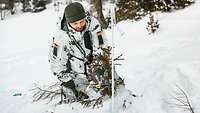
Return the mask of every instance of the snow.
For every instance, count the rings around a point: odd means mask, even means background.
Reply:
[[[187,93],[196,113],[200,112],[200,75],[200,53],[198,53],[200,46],[200,36],[199,32],[200,26],[200,1],[196,0],[195,4],[182,10],[176,11],[172,13],[162,13],[158,12],[152,13],[159,19],[160,27],[156,33],[149,35],[145,29],[148,21],[148,16],[137,22],[127,21],[123,21],[117,24],[115,28],[115,57],[122,53],[125,60],[120,62],[123,66],[117,66],[118,73],[125,79],[126,87],[139,97],[133,98],[132,104],[128,105],[126,110],[122,108],[122,98],[126,98],[126,94],[121,90],[115,100],[115,113],[182,113],[183,111],[175,107],[171,107],[169,103],[173,102],[171,95],[173,95],[173,91],[178,91],[176,85],[182,88]],[[106,100],[103,107],[98,109],[84,108],[79,104],[75,103],[71,104],[65,104],[57,106],[43,102],[33,103],[32,100],[32,92],[30,91],[35,83],[46,85],[57,81],[56,77],[53,76],[49,69],[48,54],[51,39],[56,28],[56,24],[58,17],[62,15],[63,5],[60,12],[55,12],[52,4],[47,7],[47,10],[37,13],[25,13],[6,18],[6,20],[0,22],[0,73],[0,105],[1,113],[68,113],[89,113],[93,112],[98,113],[111,113],[111,100]],[[108,38],[111,38],[111,30],[106,31]],[[21,93],[21,96],[12,96],[17,93]]]

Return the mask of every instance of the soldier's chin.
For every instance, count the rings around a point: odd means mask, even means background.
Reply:
[[[83,30],[81,29],[77,29],[78,32],[81,32]]]
[[[85,30],[86,26],[85,24],[83,27],[75,29],[77,30],[75,31],[81,32]]]
[[[81,32],[85,29],[82,28],[80,29],[76,29],[76,31]]]

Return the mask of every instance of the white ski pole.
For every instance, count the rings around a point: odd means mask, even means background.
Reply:
[[[111,96],[112,102],[112,109],[111,107],[112,113],[115,113],[114,108],[114,102],[115,104],[114,99],[114,84],[115,86],[114,81],[114,34],[115,20],[115,5],[113,4],[111,4],[111,21],[112,35],[112,98]]]

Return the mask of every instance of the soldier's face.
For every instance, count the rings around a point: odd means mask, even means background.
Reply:
[[[83,31],[86,27],[86,20],[85,19],[81,19],[81,20],[76,21],[72,23],[69,23],[71,27],[75,29],[75,30],[79,32]]]

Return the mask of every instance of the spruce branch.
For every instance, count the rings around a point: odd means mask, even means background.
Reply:
[[[91,105],[94,110],[95,107],[99,108],[97,107],[102,107],[103,105],[103,96],[98,97],[97,99],[87,100],[81,100],[80,103],[85,107],[91,107]]]

